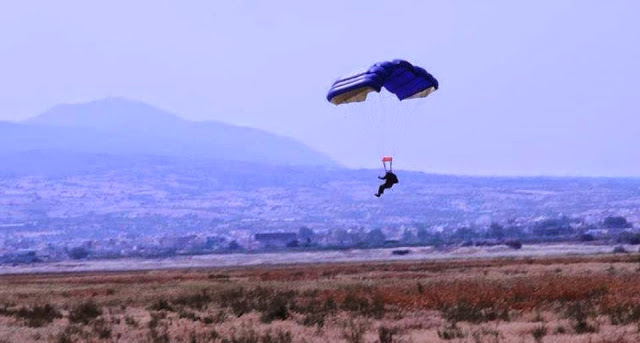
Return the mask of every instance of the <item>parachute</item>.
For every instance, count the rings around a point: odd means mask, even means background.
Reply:
[[[438,80],[424,69],[413,65],[405,60],[395,59],[395,60],[376,63],[363,72],[357,73],[341,78],[334,82],[326,97],[328,101],[336,105],[340,105],[357,102],[365,102],[369,93],[373,92],[380,93],[383,88],[397,97],[401,101],[409,99],[424,98],[439,88]],[[389,131],[393,131],[391,126],[397,126],[406,108],[402,109],[397,106],[390,106],[395,114],[387,120],[385,106],[378,106],[377,109],[375,105],[369,108],[372,117],[377,117],[381,123],[381,127],[386,131],[375,133],[383,140]],[[383,155],[382,161],[385,171],[391,169],[392,157],[387,153],[395,151],[395,149],[388,150],[386,146],[380,146],[380,151]],[[384,112],[378,115],[374,112],[380,112]]]
[[[390,92],[396,95],[399,100],[419,98],[426,97],[434,91],[438,89],[438,81],[429,73],[425,69],[413,65],[406,61],[397,59],[395,60],[377,63],[370,67],[366,72],[353,75],[337,80],[332,86],[327,95],[327,100],[336,105],[365,101],[369,92],[380,92],[383,87]]]

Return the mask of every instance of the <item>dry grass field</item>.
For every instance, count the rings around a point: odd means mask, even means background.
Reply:
[[[0,342],[223,342],[246,343],[327,342],[577,342],[607,343],[640,342],[640,256],[630,254],[571,257],[506,258],[494,259],[384,262],[125,272],[8,275],[0,277]]]

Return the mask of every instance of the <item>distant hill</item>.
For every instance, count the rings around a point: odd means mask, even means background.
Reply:
[[[59,105],[38,116],[19,123],[0,122],[0,154],[15,156],[26,152],[43,151],[67,156],[71,153],[95,154],[171,156],[266,163],[281,165],[338,166],[329,157],[313,150],[302,143],[290,138],[276,135],[261,130],[211,121],[196,122],[185,120],[173,114],[146,104],[121,98],[109,98],[88,103]]]
[[[0,155],[0,229],[2,224],[38,222],[36,230],[59,230],[58,239],[62,242],[80,237],[100,239],[118,237],[122,234],[166,235],[171,236],[196,233],[232,235],[232,230],[296,232],[302,225],[317,230],[368,228],[393,228],[397,239],[402,232],[402,226],[430,228],[449,232],[458,228],[486,228],[493,222],[530,229],[540,220],[565,216],[593,223],[613,214],[623,216],[635,225],[640,221],[640,179],[572,178],[541,178],[473,177],[425,174],[420,172],[398,171],[400,182],[379,199],[373,196],[380,181],[376,178],[380,170],[336,168],[324,168],[316,166],[288,166],[251,162],[229,161],[221,164],[216,160],[141,155],[127,156],[76,153],[58,154],[54,158],[47,152],[27,152],[14,155]],[[50,242],[54,237],[43,235],[40,240]]]

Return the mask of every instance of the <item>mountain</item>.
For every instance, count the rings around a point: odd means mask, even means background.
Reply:
[[[0,123],[0,154],[15,156],[29,151],[54,151],[62,153],[169,156],[267,163],[281,165],[308,165],[333,167],[337,166],[329,157],[313,150],[302,143],[291,138],[275,135],[261,130],[211,121],[198,122],[185,120],[171,113],[143,103],[120,98],[109,98],[80,104],[68,104],[56,106],[40,115],[19,123]]]

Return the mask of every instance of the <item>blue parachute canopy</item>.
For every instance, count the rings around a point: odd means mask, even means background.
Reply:
[[[369,92],[379,92],[383,87],[397,96],[399,100],[414,98],[425,97],[434,91],[438,89],[438,81],[424,69],[413,65],[407,61],[396,59],[396,60],[377,63],[372,66],[365,72],[353,75],[337,80],[332,86],[327,96],[327,100],[337,105],[340,104],[354,102],[360,102],[365,100]]]

